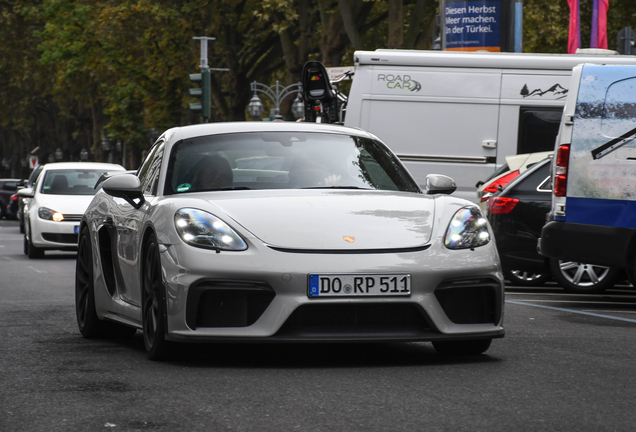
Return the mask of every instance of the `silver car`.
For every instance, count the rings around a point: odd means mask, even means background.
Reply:
[[[362,130],[333,125],[285,122],[243,122],[198,125],[167,130],[154,145],[136,173],[115,174],[106,180],[81,219],[76,274],[76,306],[78,326],[83,337],[125,337],[141,329],[148,358],[158,360],[170,354],[176,342],[263,341],[322,341],[326,342],[427,341],[441,354],[483,354],[494,339],[504,337],[503,318],[504,283],[491,229],[476,204],[449,196],[456,187],[449,177],[429,174],[427,191],[422,191],[398,159],[378,138]]]

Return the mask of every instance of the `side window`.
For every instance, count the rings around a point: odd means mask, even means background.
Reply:
[[[556,138],[558,132],[563,110],[562,108],[521,108],[520,112],[517,150],[517,154],[531,153],[554,150]]]
[[[141,182],[142,192],[145,194],[156,195],[162,159],[164,146],[163,142],[157,144],[153,147],[140,167],[137,175]]]

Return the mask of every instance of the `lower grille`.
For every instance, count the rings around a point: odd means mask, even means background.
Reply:
[[[78,241],[78,234],[69,234],[47,233],[41,233],[44,240],[52,242],[61,243],[72,244],[77,245]]]
[[[502,308],[500,299],[502,287],[497,281],[490,279],[480,279],[478,280],[466,280],[447,282],[437,288],[434,294],[450,321],[456,324],[498,324],[501,317]]]
[[[278,332],[277,336],[291,336],[315,338],[350,338],[381,337],[394,338],[398,337],[409,338],[430,334],[432,327],[428,324],[422,309],[413,304],[391,303],[369,303],[367,304],[308,304],[298,307],[292,314]]]
[[[65,214],[63,215],[64,219],[63,220],[67,222],[80,222],[83,216],[82,214]]]
[[[269,305],[275,296],[274,291],[266,284],[250,282],[230,281],[207,281],[190,288],[188,295],[186,310],[186,321],[189,327],[193,330],[200,327],[245,327],[254,324],[260,317]]]

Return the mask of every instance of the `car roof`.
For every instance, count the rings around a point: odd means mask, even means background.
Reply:
[[[94,169],[98,170],[102,169],[107,171],[110,170],[118,170],[120,171],[125,170],[123,166],[116,164],[105,163],[95,162],[58,162],[54,163],[48,163],[43,166],[43,171],[58,170],[71,170]]]
[[[259,132],[311,132],[322,133],[345,134],[368,138],[379,139],[374,135],[361,129],[331,124],[322,124],[310,122],[293,122],[283,121],[279,122],[273,121],[269,122],[259,121],[244,121],[242,122],[225,122],[201,124],[171,128],[164,132],[161,137],[168,142],[174,142],[199,136],[234,133]]]
[[[524,181],[528,177],[538,170],[546,164],[548,164],[552,159],[546,156],[545,158],[537,162],[506,185],[500,195],[504,195],[508,191],[513,189],[520,183]]]
[[[527,165],[545,159],[548,155],[553,153],[553,151],[546,151],[544,152],[530,153],[506,156],[506,161],[511,171],[518,170]]]

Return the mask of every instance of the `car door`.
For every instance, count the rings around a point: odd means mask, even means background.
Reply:
[[[123,285],[118,287],[120,296],[124,301],[137,306],[141,306],[141,269],[143,262],[143,231],[149,211],[156,202],[160,170],[163,158],[164,148],[163,142],[158,142],[151,150],[137,172],[145,198],[145,202],[138,210],[122,199],[115,199],[117,207],[113,215],[113,221],[116,231],[116,248],[117,258],[123,281]]]

